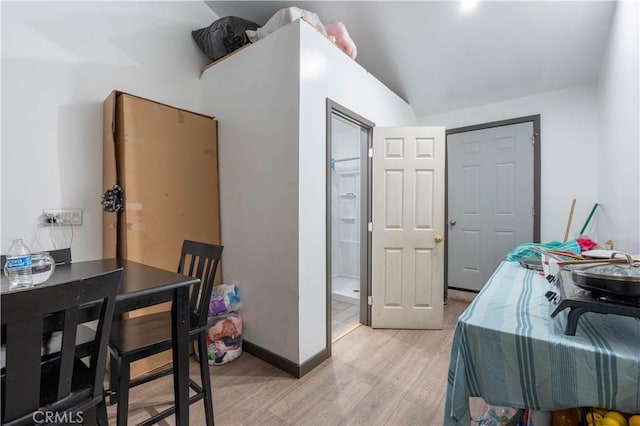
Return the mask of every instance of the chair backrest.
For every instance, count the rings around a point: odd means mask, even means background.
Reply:
[[[190,300],[190,310],[192,314],[192,325],[202,326],[206,325],[208,313],[209,301],[210,300],[218,265],[220,261],[223,249],[223,246],[185,240],[183,243],[178,270],[179,273],[200,279],[200,283],[193,288]]]
[[[70,263],[72,262],[71,249],[69,248],[65,248],[61,249],[53,250],[48,251],[53,258],[56,264],[57,265]]]
[[[122,268],[102,275],[58,285],[45,286],[5,293],[0,299],[2,312],[1,321],[6,340],[5,367],[2,379],[2,423],[19,424],[24,420],[32,422],[31,416],[45,404],[58,410],[67,410],[98,402],[103,396],[103,382],[108,340],[116,298],[122,277]],[[85,378],[73,374],[76,361],[76,333],[80,320],[81,306],[98,305],[98,309],[81,311],[97,312],[97,316],[85,320],[98,320],[94,342],[89,353],[90,359]],[[63,316],[61,354],[52,361],[43,362],[42,349],[45,323],[54,314]],[[72,394],[72,383],[76,389],[79,383],[86,389],[81,398]],[[51,370],[58,381],[53,384],[45,379]],[[51,387],[53,391],[49,394],[46,389]]]
[[[56,264],[57,265],[71,263],[72,259],[71,252],[71,248],[62,248],[64,249],[50,250],[48,252],[53,258]],[[6,262],[6,255],[0,255],[0,268],[3,270]]]

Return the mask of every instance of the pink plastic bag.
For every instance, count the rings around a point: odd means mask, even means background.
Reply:
[[[353,59],[355,59],[357,54],[357,48],[354,42],[350,37],[344,24],[340,21],[332,21],[325,26],[328,38],[333,42],[346,54]]]

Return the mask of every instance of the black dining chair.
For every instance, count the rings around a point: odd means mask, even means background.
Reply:
[[[54,353],[60,351],[61,333],[59,332],[45,331],[43,338],[43,354]],[[63,249],[49,250],[48,252],[52,257],[56,265],[68,264],[72,262],[71,248],[61,248]],[[94,338],[94,334],[90,328],[79,327],[77,338],[77,345],[85,348],[93,342]],[[0,255],[0,269],[4,270],[4,268],[6,261],[6,255]],[[4,359],[4,353],[5,347],[3,346],[0,348],[2,359]],[[2,337],[1,345],[5,345],[4,337]]]
[[[80,423],[108,425],[103,385],[108,341],[116,298],[122,277],[122,269],[105,274],[64,284],[36,287],[30,289],[4,293],[0,299],[2,312],[1,321],[5,340],[3,366],[1,377],[2,404],[1,415],[3,425],[30,425],[38,423],[56,423],[61,424]],[[60,350],[54,358],[43,354],[43,336],[47,320],[57,315],[62,316],[62,334]],[[97,320],[97,328],[94,341],[84,362],[76,352],[76,335],[80,321]]]
[[[43,350],[43,358],[49,356],[56,356],[61,347],[62,335],[60,324],[62,319],[61,315],[52,316],[51,320],[46,322],[42,340]],[[95,332],[92,328],[80,326],[76,335],[76,345],[78,353],[86,353],[93,343],[95,336]],[[47,252],[52,256],[56,265],[60,265],[67,264],[72,262],[71,248],[63,248],[61,249],[51,250]],[[0,355],[0,367],[4,370],[5,348],[6,350],[4,333],[1,338]],[[0,255],[0,268],[4,269],[6,261],[6,255]]]
[[[60,249],[46,251],[51,255],[54,260],[56,265],[71,263],[72,259],[71,252],[71,248],[64,248]],[[6,255],[0,255],[0,268],[3,270],[6,262]]]
[[[109,346],[110,358],[110,378],[111,402],[117,402],[117,425],[122,426],[127,425],[129,389],[152,380],[171,374],[173,370],[172,366],[132,380],[130,378],[130,363],[171,349],[172,341],[171,312],[161,312],[154,314],[120,320],[113,330]],[[206,333],[209,302],[217,269],[223,250],[223,246],[185,240],[183,243],[177,272],[200,279],[200,283],[193,288],[190,299],[190,323],[189,328],[190,340],[197,341],[201,382],[200,386],[189,378],[189,385],[196,394],[189,399],[189,405],[203,399],[207,426],[214,426],[213,404],[208,362]],[[174,405],[141,423],[145,425],[154,424],[176,412]]]

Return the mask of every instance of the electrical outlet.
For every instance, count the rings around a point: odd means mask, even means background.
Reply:
[[[64,225],[72,225],[77,226],[82,225],[82,209],[75,208],[73,209],[44,209],[43,214],[45,218],[45,223],[54,223]]]

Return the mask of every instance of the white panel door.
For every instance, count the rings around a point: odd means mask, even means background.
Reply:
[[[445,129],[441,127],[415,127],[385,128],[375,127],[373,133],[373,191],[372,214],[373,227],[372,244],[372,328],[441,329],[443,324],[444,246],[443,241],[444,220]]]
[[[472,290],[480,290],[498,265],[510,250],[521,243],[533,241],[533,216],[534,194],[533,172],[534,152],[532,141],[533,135],[533,122],[516,124],[453,134],[447,136],[448,179],[448,286]]]

